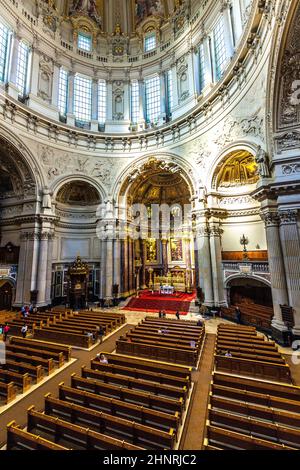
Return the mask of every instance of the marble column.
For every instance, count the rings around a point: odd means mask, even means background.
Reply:
[[[113,275],[113,239],[111,238],[107,238],[107,239],[103,241],[106,246],[105,272],[105,299],[107,304],[110,305],[112,298]]]
[[[19,43],[20,39],[15,33],[13,36],[10,57],[9,61],[8,80],[8,92],[10,96],[16,99],[18,99],[19,92],[16,83],[17,71],[18,57]]]
[[[38,260],[40,239],[39,230],[35,223],[30,227],[28,225],[21,230],[20,243],[20,248],[18,268],[18,274],[14,306],[19,307],[25,303],[30,304],[30,291],[33,291],[37,289],[37,278]]]
[[[39,236],[40,236],[39,256],[38,261],[37,289],[38,290],[37,301],[37,306],[44,306],[48,305],[48,299],[46,299],[47,285],[48,264],[49,242],[52,235],[48,228],[44,227],[43,228]]]
[[[289,304],[294,309],[294,321],[295,319],[294,333],[300,336],[300,242],[297,215],[297,210],[290,210],[288,211],[279,211],[280,223],[280,234],[283,256],[285,271]]]
[[[227,60],[229,60],[233,55],[234,51],[234,47],[233,32],[231,19],[230,14],[230,10],[229,3],[224,2],[224,7],[222,10],[223,15],[224,33],[224,37],[226,52]]]
[[[161,240],[162,254],[162,260],[163,272],[163,276],[166,276],[168,272],[168,240],[164,239]]]
[[[112,121],[113,117],[112,115],[113,113],[112,107],[113,95],[113,90],[112,92],[113,85],[111,80],[107,80],[106,85],[107,92],[106,101],[106,111],[107,109],[106,120],[108,121]]]
[[[160,84],[160,114],[159,118],[160,124],[163,124],[166,120],[166,91],[165,74],[166,73],[162,72],[159,74]]]
[[[282,315],[280,305],[288,305],[288,299],[286,277],[279,230],[279,217],[277,212],[270,212],[263,215],[266,229],[266,235],[268,251],[269,269],[271,277],[271,286],[273,302],[274,315],[271,326],[280,331],[285,331],[286,327],[282,319]]]
[[[124,292],[123,292],[125,296],[128,296],[129,288],[129,271],[128,252],[128,240],[126,237],[123,241],[123,267],[122,267],[124,274]]]
[[[173,94],[172,98],[173,104],[173,108],[174,108],[179,105],[178,94],[178,81],[177,75],[176,64],[173,64],[171,69],[172,77],[172,86]]]
[[[121,268],[122,270],[121,263],[121,240],[117,238],[114,241],[114,246],[113,267],[113,284],[119,286],[118,291],[118,296],[120,295],[121,287]]]
[[[141,78],[140,77],[138,81],[139,89],[139,122],[138,120],[139,130],[144,129],[145,125],[145,89],[144,80]]]
[[[31,53],[31,64],[30,81],[29,92],[35,96],[36,97],[38,93],[39,70],[40,56],[38,51],[36,48],[32,48]]]
[[[195,256],[197,257],[197,261],[198,271],[197,276],[200,288],[201,288],[204,295],[204,304],[210,306],[214,305],[212,274],[211,257],[210,252],[209,229],[206,221],[201,221],[197,226],[196,230],[195,245]]]
[[[60,65],[56,63],[54,63],[53,68],[53,74],[52,89],[51,104],[56,107],[58,107],[59,93],[59,81],[60,69]]]
[[[234,34],[235,40],[235,46],[236,46],[243,32],[242,23],[242,19],[241,21],[242,16],[241,9],[241,5],[239,0],[232,0],[233,21]]]
[[[131,237],[129,237],[128,242],[128,258],[129,282],[129,293],[132,294],[133,292],[134,286],[133,288],[134,283],[133,281],[134,275],[133,256],[133,241]]]
[[[68,74],[68,88],[67,109],[67,124],[74,126],[75,126],[74,105],[74,80],[75,76],[74,72],[70,71]]]
[[[190,240],[189,238],[185,238],[184,240],[185,248],[185,254],[186,274],[186,287],[188,291],[190,290],[191,286],[192,279],[191,266],[191,259],[190,244]]]
[[[147,254],[146,241],[144,238],[142,241],[141,239],[142,249],[142,266],[141,287],[142,289],[146,289],[146,270]]]
[[[95,77],[92,81],[92,107],[91,126],[91,131],[97,132],[98,130],[98,81]]]
[[[52,261],[53,254],[54,234],[54,230],[52,230],[49,235],[48,246],[47,268],[46,281],[46,290],[45,301],[48,306],[52,303],[51,294],[52,273],[52,267],[53,259]]]
[[[213,285],[214,303],[217,306],[226,306],[227,302],[225,292],[223,275],[222,262],[221,237],[222,232],[219,225],[218,221],[213,221],[209,223],[210,237],[210,252],[211,256],[212,276]]]

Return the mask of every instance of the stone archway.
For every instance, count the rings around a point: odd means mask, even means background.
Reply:
[[[228,291],[228,295],[229,305],[242,304],[255,304],[268,306],[273,308],[272,293],[270,283],[261,279],[259,279],[253,276],[235,276],[227,280],[226,286]]]
[[[131,231],[126,239],[121,241],[121,262],[123,267],[120,282],[122,292],[126,295],[130,294],[139,289],[152,288],[158,290],[161,284],[172,284],[176,290],[191,290],[195,287],[193,237],[191,228],[188,224],[189,218],[188,211],[191,211],[191,201],[194,190],[190,179],[180,167],[173,161],[169,159],[165,161],[155,157],[151,157],[138,166],[134,166],[127,174],[119,191],[118,198],[119,216],[134,233]],[[174,269],[179,263],[180,269]],[[178,230],[173,229],[178,226]],[[184,234],[182,229],[186,229]]]
[[[12,305],[14,300],[15,292],[15,285],[13,281],[11,279],[7,278],[1,278],[0,281],[0,310],[11,310]]]

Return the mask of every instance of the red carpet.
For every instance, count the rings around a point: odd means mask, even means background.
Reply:
[[[139,297],[132,298],[126,307],[123,307],[124,310],[141,311],[152,311],[157,312],[164,309],[166,313],[172,313],[174,314],[178,311],[185,316],[188,313],[191,301],[193,301],[195,297],[195,293],[190,294],[179,292],[177,292],[171,295],[159,294],[157,291],[153,294],[147,290],[139,294]]]

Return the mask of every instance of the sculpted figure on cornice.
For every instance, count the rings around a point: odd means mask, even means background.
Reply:
[[[39,75],[38,96],[44,100],[50,103],[51,101],[52,86],[53,68],[53,64],[51,60],[46,56],[41,56],[40,58]]]
[[[259,145],[255,159],[255,160],[258,165],[258,170],[259,174],[262,178],[266,178],[270,177],[269,159],[268,156],[264,150]]]
[[[65,174],[74,175],[81,174],[90,176],[100,181],[104,186],[109,187],[113,184],[116,174],[119,171],[121,162],[123,163],[124,159],[113,158],[115,159],[106,158],[99,161],[84,155],[72,154],[65,152],[55,151],[49,147],[41,145],[39,149],[40,157],[46,169],[49,180],[52,181],[56,178]]]
[[[234,121],[232,118],[228,118],[224,123],[222,127],[217,131],[217,135],[213,141],[219,147],[223,147],[228,144],[236,140],[242,136],[251,136],[258,137],[264,142],[264,136],[263,132],[264,126],[264,118],[257,115],[251,118],[236,118]]]
[[[201,137],[190,142],[184,147],[182,147],[183,154],[187,156],[188,159],[190,159],[192,164],[196,164],[199,168],[204,169],[206,166],[208,161],[212,154],[212,152],[206,140]]]
[[[56,7],[56,2],[53,0],[39,0],[37,5],[38,13],[42,15],[43,23],[43,31],[49,34],[54,38],[56,32],[60,22],[60,18],[59,13]]]

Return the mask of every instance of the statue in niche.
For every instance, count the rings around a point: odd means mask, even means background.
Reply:
[[[270,171],[269,166],[268,157],[265,151],[259,145],[255,159],[256,163],[258,164],[258,168],[259,174],[262,178],[266,178],[270,177]]]
[[[96,0],[73,0],[73,2],[71,6],[69,11],[69,15],[74,15],[74,14],[86,16],[90,17],[93,20],[101,27],[102,19],[97,10]]]

